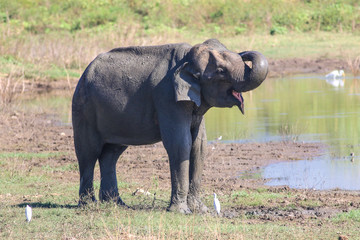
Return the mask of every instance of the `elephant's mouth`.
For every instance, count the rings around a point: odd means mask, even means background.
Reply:
[[[237,92],[234,90],[231,91],[231,92],[234,97],[236,98],[239,103],[237,105],[242,113],[243,115],[244,113],[244,100],[242,96],[241,92]]]

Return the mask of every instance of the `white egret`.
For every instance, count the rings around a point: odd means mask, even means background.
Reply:
[[[328,79],[332,78],[331,79],[341,78],[345,77],[345,74],[343,70],[335,70],[331,72],[325,76]]]
[[[141,193],[148,196],[152,194],[151,193],[142,189],[138,188],[136,190],[132,195],[137,195],[137,193]]]
[[[32,208],[28,205],[27,204],[25,211],[26,219],[29,223],[31,221],[32,215]]]
[[[222,136],[220,136],[216,139],[219,141],[222,140]]]
[[[214,206],[215,210],[219,216],[220,213],[220,210],[221,208],[219,200],[218,201],[216,193],[212,194],[214,195]]]

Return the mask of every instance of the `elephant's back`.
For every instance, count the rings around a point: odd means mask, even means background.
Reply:
[[[118,48],[99,55],[90,63],[80,79],[73,98],[73,112],[77,115],[81,115],[86,118],[97,119],[97,125],[104,123],[108,124],[108,119],[118,119],[120,125],[136,126],[136,124],[149,126],[154,124],[155,109],[153,99],[154,90],[161,81],[165,78],[169,71],[189,51],[189,46],[185,44],[164,45],[164,46]],[[131,120],[128,116],[134,116]],[[163,98],[163,96],[159,96],[156,98]]]

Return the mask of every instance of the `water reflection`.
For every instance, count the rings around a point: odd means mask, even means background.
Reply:
[[[326,82],[336,88],[340,87],[344,87],[345,80],[343,79],[338,79],[332,78],[334,79],[326,79]]]
[[[59,117],[62,124],[69,125],[71,124],[71,99],[72,95],[70,91],[53,91],[38,95],[34,98],[29,100],[30,99],[21,99],[19,107],[25,110],[37,113],[55,114]]]
[[[360,92],[359,79],[346,79],[344,87],[337,89],[327,83],[324,77],[308,76],[299,76],[294,78],[272,79],[267,80],[251,94],[247,93],[243,94],[245,101],[245,116],[241,115],[237,108],[227,109],[213,108],[205,116],[209,140],[213,139],[222,134],[224,141],[235,141],[239,142],[256,141],[291,140],[310,142],[325,142],[331,145],[332,155],[340,157],[348,155],[352,148],[359,147],[360,135]]]
[[[286,162],[282,162],[270,165],[265,168],[263,172],[263,177],[270,179],[266,184],[271,186],[286,185],[292,188],[314,189],[319,190],[325,190],[337,188],[347,190],[360,190],[360,165],[359,158],[353,158],[333,159],[321,157],[313,160],[305,160]]]

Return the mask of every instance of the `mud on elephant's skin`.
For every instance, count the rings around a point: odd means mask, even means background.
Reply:
[[[267,76],[268,66],[266,58],[260,53],[253,51],[238,53],[230,51],[215,38],[193,46],[184,43],[156,46],[117,48],[96,57],[85,70],[78,83],[73,97],[72,110],[75,149],[78,160],[80,173],[80,205],[89,200],[95,201],[93,183],[94,165],[99,160],[101,179],[99,198],[104,201],[113,200],[123,204],[118,192],[116,174],[116,164],[119,157],[129,145],[143,145],[162,141],[168,153],[171,173],[171,199],[168,210],[185,213],[208,211],[200,199],[200,189],[206,145],[206,134],[203,116],[210,107],[231,107],[235,105],[244,113],[244,101],[241,93],[258,87]],[[252,61],[252,67],[247,66],[244,61]]]

